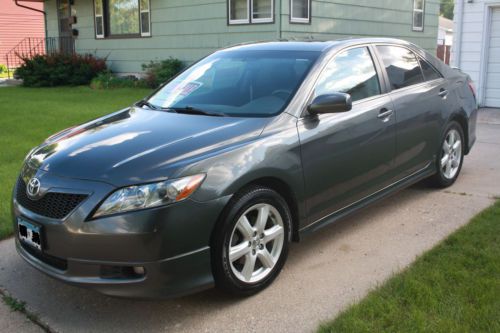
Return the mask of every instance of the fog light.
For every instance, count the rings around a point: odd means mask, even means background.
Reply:
[[[133,267],[133,269],[134,273],[140,276],[143,276],[145,274],[145,270],[144,267],[138,266],[137,266]]]

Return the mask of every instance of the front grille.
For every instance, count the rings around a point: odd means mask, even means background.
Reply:
[[[32,256],[36,258],[46,264],[60,270],[65,271],[67,270],[68,266],[67,260],[49,255],[39,251],[26,244],[24,244],[21,240],[20,244],[21,243],[22,248]]]
[[[37,214],[47,217],[57,219],[62,219],[74,210],[81,202],[87,198],[87,195],[81,194],[76,194],[53,192],[46,193],[43,197],[37,200],[33,200],[28,197],[26,191],[26,184],[20,176],[16,186],[16,200],[21,206]]]

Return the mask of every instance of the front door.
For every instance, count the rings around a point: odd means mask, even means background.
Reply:
[[[342,113],[308,116],[300,120],[298,125],[307,198],[307,212],[311,223],[363,198],[387,186],[390,181],[390,174],[395,154],[395,119],[391,99],[386,95],[381,95],[381,84],[368,47],[357,47],[341,52],[329,63],[320,77],[314,91],[315,96],[336,92],[343,92],[351,95],[353,102],[352,110]]]
[[[74,42],[72,34],[71,17],[72,16],[70,0],[57,0],[58,15],[59,29],[59,36],[58,43],[57,47],[59,52],[67,54],[72,54],[74,50]]]

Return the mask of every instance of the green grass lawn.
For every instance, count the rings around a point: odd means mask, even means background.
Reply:
[[[371,293],[359,303],[352,306],[331,322],[321,326],[318,332],[500,332],[500,200],[492,207],[479,214],[467,225],[452,235],[439,245],[421,257],[405,271],[395,276]]]
[[[68,127],[79,124],[127,106],[149,94],[151,90],[137,89],[94,90],[87,87],[41,88],[3,87],[0,92],[0,240],[12,234],[10,211],[10,200],[11,192],[24,157],[32,147],[40,143],[50,135]]]

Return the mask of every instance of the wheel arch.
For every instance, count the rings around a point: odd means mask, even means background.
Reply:
[[[274,176],[265,176],[249,180],[235,189],[232,197],[228,202],[220,214],[219,219],[212,233],[211,240],[212,241],[215,230],[220,223],[222,219],[224,219],[228,210],[234,202],[233,198],[234,198],[236,194],[241,192],[247,188],[253,186],[260,186],[272,189],[282,196],[286,202],[290,210],[292,221],[292,241],[297,242],[300,240],[299,233],[300,218],[299,207],[299,202],[296,193],[293,191],[291,186],[284,180]]]
[[[463,111],[459,112],[452,113],[448,120],[447,124],[452,121],[458,122],[461,127],[464,135],[464,142],[465,140],[464,147],[464,151],[466,155],[468,154],[470,150],[469,143],[469,131],[468,118],[465,113],[466,112]]]

